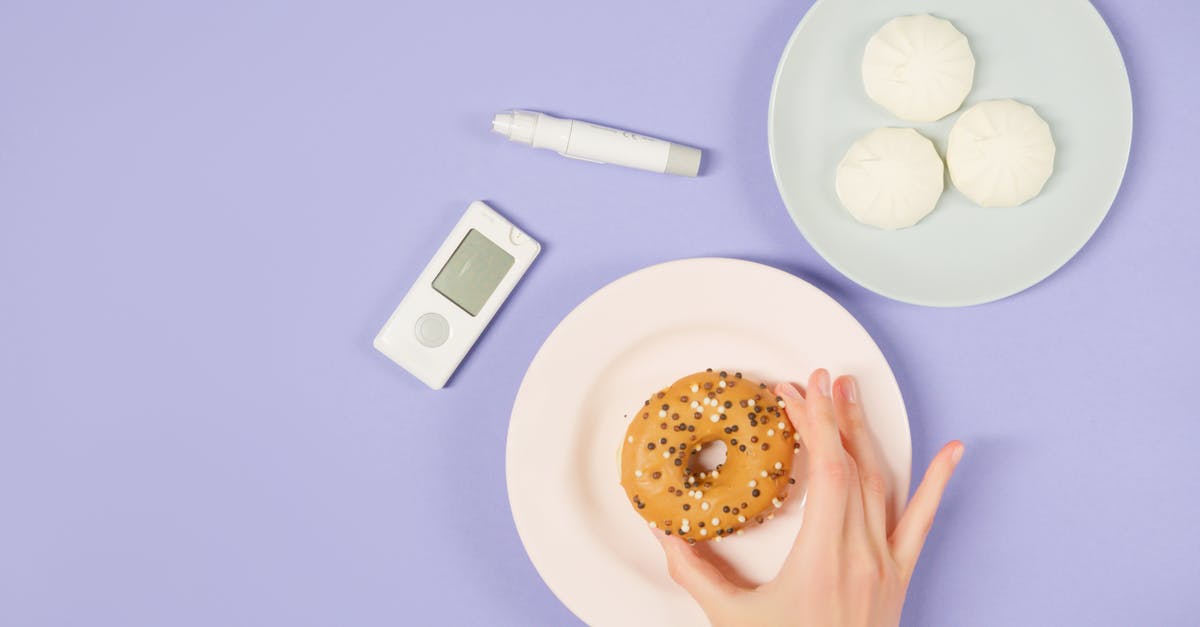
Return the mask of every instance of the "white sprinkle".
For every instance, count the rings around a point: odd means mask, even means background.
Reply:
[[[666,459],[670,457],[670,453],[667,451],[663,451],[662,456],[665,460]]]
[[[772,520],[774,517],[774,513],[770,514],[765,518],[768,520]]]
[[[745,523],[747,519],[744,515],[738,515],[737,519],[739,523]]]
[[[781,430],[785,429],[786,426],[784,422],[783,423],[782,421],[777,424],[777,428]]]
[[[793,434],[793,440],[796,442],[800,442],[800,436],[798,432]]]
[[[696,384],[692,384],[690,387],[691,392],[695,393],[699,391],[699,386]]]
[[[667,412],[664,410],[660,410],[659,412],[659,416],[660,418],[664,418],[667,416]]]
[[[652,521],[649,522],[649,526],[652,530],[653,529],[657,528],[656,522]]]
[[[702,479],[706,477],[706,475],[704,472],[700,472],[698,476]]]
[[[718,414],[712,414],[710,417],[711,422],[715,423],[719,422],[720,418]]]
[[[775,433],[774,429],[768,429],[767,434],[769,436],[774,436],[775,434]]]
[[[643,476],[643,472],[640,470],[635,470],[635,477],[639,478]]]
[[[698,409],[700,408],[700,404],[696,401],[692,401],[690,405],[690,407],[694,410]]]
[[[725,388],[726,386],[726,382],[723,380],[722,380],[718,382],[718,386],[721,388]]]
[[[699,490],[698,489],[695,493],[694,497],[696,500],[700,500],[703,496],[703,492]]]
[[[778,406],[781,408],[786,408],[786,406],[785,402],[781,400],[781,401],[778,402]]]
[[[755,405],[755,401],[752,399],[751,399],[747,401],[748,407],[754,407]]]
[[[700,452],[702,447],[698,445],[693,449],[695,453],[696,452]]]
[[[702,503],[701,508],[702,510],[706,511],[710,509],[710,505],[707,501]]]
[[[774,467],[776,470],[780,470],[784,467],[783,466],[781,462],[776,462],[774,466]]]
[[[764,477],[768,477],[768,474],[766,470],[762,470],[764,471],[761,471],[761,476]]]
[[[715,538],[715,542],[720,543],[722,542],[722,538],[721,536],[717,536],[719,537]]]
[[[693,490],[689,490],[688,494],[689,496],[693,496],[695,495],[695,491]]]
[[[717,526],[721,525],[720,524],[720,519],[715,517],[711,519],[711,521],[712,525]]]
[[[712,470],[710,475],[712,479],[718,478],[719,474],[719,473],[716,469]]]
[[[705,528],[701,528],[700,531],[700,535],[702,536],[706,536],[707,534],[707,529]]]
[[[630,435],[629,437],[628,435],[627,442],[629,443],[633,443],[634,439],[632,435]]]
[[[688,483],[690,484],[694,484],[696,478],[693,476],[689,476],[688,479]]]
[[[753,488],[757,486],[757,480],[750,480],[748,484],[750,486],[749,487]]]
[[[781,501],[777,498],[773,498],[772,500],[772,504],[773,504],[775,508],[780,508],[782,505],[782,501]]]
[[[740,529],[736,531],[736,535],[743,535],[743,531]]]
[[[681,521],[681,527],[686,528],[690,526],[690,522],[687,518],[683,518]]]

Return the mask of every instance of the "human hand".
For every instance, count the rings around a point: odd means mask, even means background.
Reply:
[[[682,539],[657,533],[666,553],[670,576],[696,600],[714,626],[880,627],[898,625],[909,581],[935,516],[943,491],[965,449],[960,441],[949,442],[936,454],[909,505],[890,530],[887,514],[888,486],[884,462],[864,417],[855,378],[843,375],[831,386],[829,372],[820,368],[809,377],[807,398],[794,384],[777,384],[774,392],[786,400],[786,410],[807,451],[807,489],[803,525],[777,578],[754,589],[738,586]]]

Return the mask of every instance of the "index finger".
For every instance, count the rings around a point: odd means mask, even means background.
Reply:
[[[819,369],[810,376],[806,397],[801,398],[795,387],[789,384],[781,384],[776,387],[777,392],[785,401],[785,408],[808,453],[807,494],[805,500],[804,522],[799,536],[825,539],[841,537],[847,500],[849,469],[834,415],[830,392],[830,377],[827,371]]]

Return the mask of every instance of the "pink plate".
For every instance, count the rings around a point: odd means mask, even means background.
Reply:
[[[668,578],[662,553],[645,522],[632,510],[619,484],[618,453],[629,414],[653,391],[687,374],[708,367],[742,371],[748,377],[766,382],[801,381],[816,367],[857,375],[868,414],[893,478],[893,503],[904,504],[910,480],[911,444],[906,411],[897,382],[884,357],[865,329],[833,299],[800,278],[767,266],[734,259],[706,258],[669,262],[637,271],[602,288],[573,310],[548,337],[530,365],[514,402],[507,442],[507,487],[516,528],[534,565],[553,593],[582,620],[592,625],[707,625],[700,608]],[[744,579],[758,583],[774,577],[801,523],[803,499],[794,497],[766,524],[725,542],[706,544]],[[743,297],[752,292],[772,295],[775,307],[765,307]]]

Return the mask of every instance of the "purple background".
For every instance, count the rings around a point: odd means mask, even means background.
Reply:
[[[227,625],[568,624],[576,621],[545,587],[523,552],[507,507],[503,459],[508,413],[522,373],[542,340],[571,308],[603,284],[645,265],[688,256],[733,255],[787,268],[828,291],[867,325],[895,367],[911,411],[917,474],[942,441],[962,437],[968,449],[911,588],[906,625],[1195,625],[1200,577],[1195,405],[1200,212],[1196,152],[1200,5],[1187,0],[1097,3],[1116,34],[1132,76],[1136,116],[1133,154],[1122,194],[1093,241],[1063,270],[1028,292],[988,306],[939,311],[888,301],[851,284],[820,259],[794,229],[773,186],[766,146],[766,104],[778,54],[810,2],[327,2],[67,3],[6,0],[0,11],[0,625]],[[446,390],[431,392],[371,349],[370,340],[466,206],[484,198],[546,244],[543,255]],[[492,112],[515,105],[584,118],[697,144],[707,150],[706,176],[691,180],[581,163],[511,144],[487,133]]]

